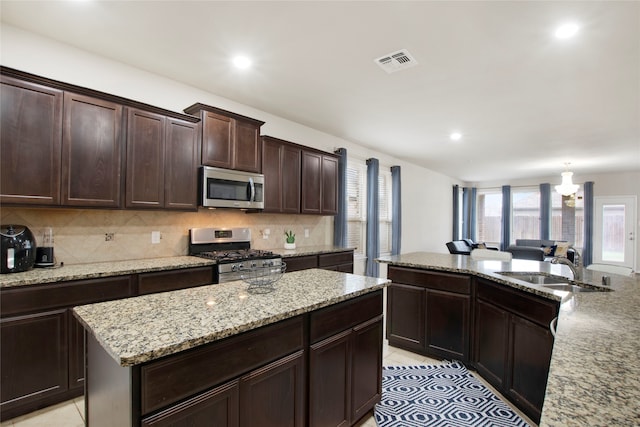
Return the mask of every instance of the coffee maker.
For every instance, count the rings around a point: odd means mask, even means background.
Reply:
[[[23,272],[29,270],[34,266],[36,247],[36,241],[31,231],[25,225],[0,225],[0,274]]]
[[[35,267],[52,267],[55,265],[54,250],[53,245],[54,241],[53,236],[53,231],[51,227],[46,227],[43,232],[42,243],[41,245],[37,247],[36,252]]]

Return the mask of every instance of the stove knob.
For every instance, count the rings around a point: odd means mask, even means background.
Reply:
[[[263,261],[263,266],[267,267],[268,265],[269,267],[274,265],[273,261]]]
[[[231,271],[233,272],[237,272],[238,270],[238,266],[236,265],[232,265],[231,267]]]

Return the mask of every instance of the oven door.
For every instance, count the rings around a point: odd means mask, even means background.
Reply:
[[[264,209],[264,175],[209,167],[205,166],[201,168],[201,189],[200,196],[201,206],[206,207],[236,208],[245,209]]]

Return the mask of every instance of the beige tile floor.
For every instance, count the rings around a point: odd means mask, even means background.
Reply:
[[[71,401],[65,402],[19,417],[0,423],[0,427],[80,427],[84,426],[84,399],[81,397]],[[396,348],[389,346],[386,341],[383,350],[384,366],[432,364],[438,364],[443,362],[433,359]],[[357,427],[377,427],[372,413],[363,418],[357,425]],[[535,425],[524,415],[505,399],[502,399],[513,409],[531,425]],[[480,377],[474,373],[475,376],[499,396],[501,395]]]

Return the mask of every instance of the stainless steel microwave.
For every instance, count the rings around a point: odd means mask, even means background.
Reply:
[[[204,207],[221,208],[264,209],[264,176],[260,174],[203,166],[200,171],[200,205]]]

